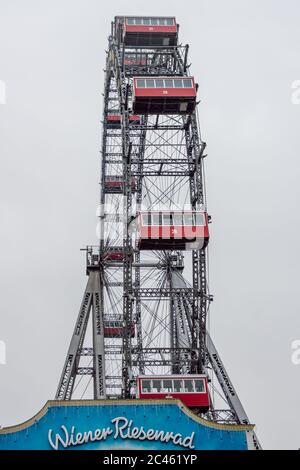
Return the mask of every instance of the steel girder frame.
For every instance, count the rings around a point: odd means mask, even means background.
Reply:
[[[81,374],[79,364],[79,359],[82,354],[83,344],[91,309],[93,320],[93,369],[94,381],[94,399],[106,398],[105,385],[105,367],[104,344],[104,331],[103,318],[101,314],[101,306],[102,300],[100,294],[100,271],[93,269],[90,273],[75,327],[70,344],[55,398],[59,400],[70,400],[73,392],[76,376]]]

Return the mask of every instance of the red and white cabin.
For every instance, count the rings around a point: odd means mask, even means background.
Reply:
[[[146,54],[136,53],[126,53],[124,59],[124,65],[130,66],[135,65],[139,66],[148,64],[147,63],[147,56]]]
[[[176,46],[178,38],[178,26],[174,17],[125,17],[123,21],[123,41],[126,46],[135,46],[139,47],[146,46]]]
[[[115,320],[105,320],[104,323],[104,336],[105,338],[118,337],[122,338],[124,334],[124,328],[123,323],[121,320],[117,320],[113,319]],[[135,338],[135,326],[133,322],[130,326],[130,334],[131,338]]]
[[[181,400],[183,404],[190,408],[199,408],[202,412],[206,412],[209,408],[210,404],[207,376],[203,374],[199,375],[184,375],[140,376],[137,377],[137,393],[136,397],[139,399],[165,399],[172,398]]]
[[[199,211],[164,211],[162,212],[156,211],[146,212],[139,212],[137,216],[137,228],[138,246],[140,250],[183,250],[202,249],[206,247],[209,240],[208,217],[207,212]]]
[[[135,77],[133,80],[133,112],[137,114],[190,114],[195,110],[197,92],[195,82],[193,77],[159,77],[153,78]]]
[[[121,116],[120,114],[110,113],[111,114],[107,114],[106,122],[107,124],[107,128],[110,129],[120,129],[121,127]],[[129,118],[129,124],[135,125],[133,124],[139,125],[140,123],[140,116],[134,115],[130,115]]]
[[[123,247],[122,247],[114,246],[116,247],[111,247],[107,249],[103,255],[103,260],[107,262],[118,262],[123,261],[124,257],[124,252]]]
[[[111,193],[111,194],[115,193],[119,194],[123,192],[124,184],[124,177],[121,175],[107,175],[106,177],[105,175],[104,188],[106,193]],[[137,181],[135,177],[131,177],[131,188],[132,192],[135,192],[136,190],[137,185]]]

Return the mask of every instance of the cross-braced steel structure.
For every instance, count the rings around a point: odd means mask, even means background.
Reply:
[[[100,245],[86,247],[88,282],[56,395],[56,399],[67,400],[72,398],[76,385],[76,379],[81,380],[83,375],[89,375],[94,385],[93,398],[135,398],[135,378],[142,374],[206,374],[210,381],[211,408],[203,417],[218,422],[245,423],[249,421],[218,353],[207,331],[207,316],[211,299],[207,282],[207,265],[206,248],[183,251],[174,249],[160,250],[139,250],[136,217],[138,211],[169,210],[207,210],[204,175],[205,144],[201,137],[197,109],[189,113],[146,113],[134,118],[133,77],[147,78],[164,77],[186,78],[190,76],[188,56],[189,47],[167,41],[153,45],[150,40],[143,45],[124,40],[124,17],[116,17],[112,25],[106,56],[103,120],[102,119]],[[92,314],[92,348],[84,345],[90,311]],[[80,364],[83,358],[89,358],[84,367]]]

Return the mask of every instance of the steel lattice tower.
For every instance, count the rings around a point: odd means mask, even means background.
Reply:
[[[93,395],[94,399],[111,398],[135,398],[135,378],[140,374],[206,374],[210,380],[212,407],[203,417],[216,422],[249,423],[247,416],[206,327],[209,305],[212,299],[208,289],[206,249],[183,251],[139,251],[136,236],[136,215],[139,210],[170,209],[187,207],[193,210],[207,210],[203,169],[206,145],[201,138],[197,109],[190,114],[143,114],[137,121],[132,119],[133,77],[189,77],[188,53],[190,47],[180,45],[134,46],[125,44],[121,35],[124,18],[116,17],[111,28],[106,56],[102,129],[100,218],[101,238],[99,246],[87,246],[86,251],[88,281],[56,395],[58,400],[71,400],[77,376],[89,376],[93,383]],[[84,344],[90,313],[92,311],[92,348]],[[214,400],[214,390],[221,395],[225,405],[220,410]],[[108,115],[118,116],[118,126],[108,124]],[[88,365],[82,366],[81,362],[84,357],[90,358]],[[105,333],[110,327],[110,334]]]

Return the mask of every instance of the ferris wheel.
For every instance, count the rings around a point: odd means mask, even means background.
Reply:
[[[181,45],[178,40],[178,26],[174,17],[117,17],[112,22],[106,57],[102,127],[100,216],[100,245],[86,247],[88,282],[55,398],[67,401],[73,397],[80,381],[87,375],[93,386],[93,399],[137,399],[178,397],[195,413],[215,422],[250,423],[221,359],[207,330],[207,321],[211,297],[207,280],[207,249],[209,242],[209,217],[205,191],[204,162],[206,145],[201,136],[198,116],[197,79],[191,75],[188,59],[189,47]],[[92,347],[87,346],[85,341],[91,311],[92,313]],[[81,361],[88,358],[83,367]]]
[[[187,46],[177,46],[177,26],[174,18],[152,18],[157,22],[164,21],[164,27],[170,30],[168,38],[163,34],[159,37],[153,33],[154,45],[149,38],[147,47],[144,36],[126,29],[139,27],[139,18],[117,18],[114,23],[107,56],[103,116],[101,202],[102,206],[100,256],[102,262],[103,294],[103,312],[113,329],[105,340],[106,358],[106,391],[109,396],[119,395],[128,398],[135,394],[136,378],[142,375],[166,377],[171,374],[205,373],[205,348],[206,316],[210,297],[207,292],[206,280],[205,249],[209,239],[207,214],[203,178],[203,153],[206,145],[201,140],[196,112],[197,86],[187,67]]]

